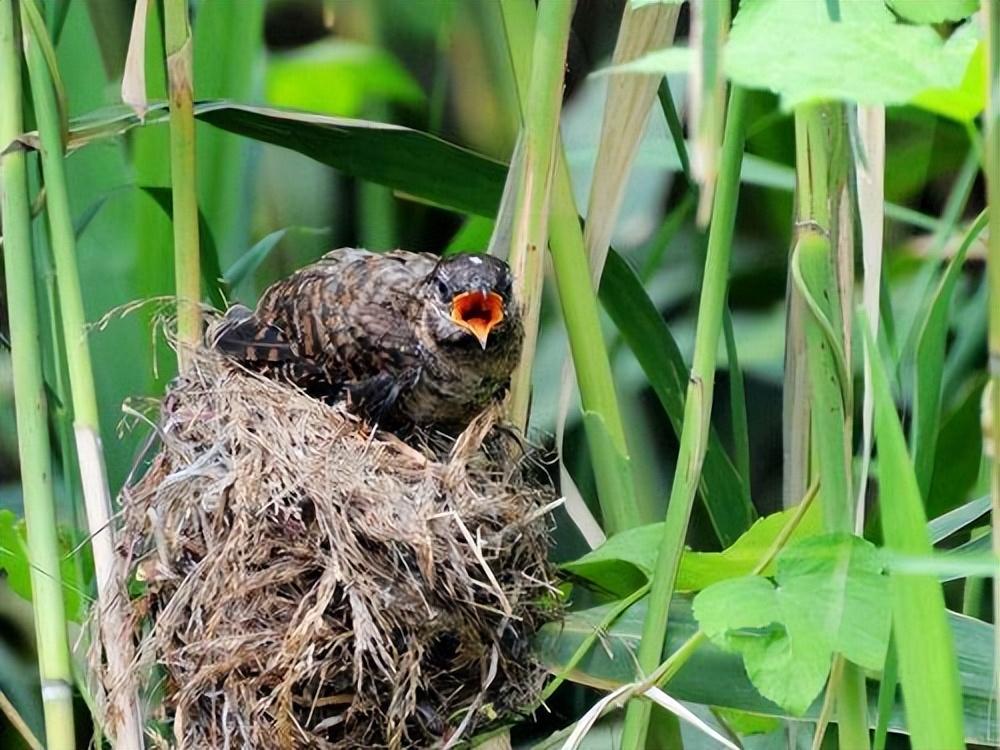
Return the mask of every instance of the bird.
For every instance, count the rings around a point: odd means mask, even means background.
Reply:
[[[522,348],[523,328],[510,270],[505,262],[491,255],[467,253],[446,256],[397,250],[381,253],[355,248],[339,248],[265,289],[254,311],[242,305],[231,306],[211,338],[212,347],[249,368],[301,387],[309,394],[331,402],[340,401],[384,427],[401,426],[434,427],[455,433],[505,393]]]

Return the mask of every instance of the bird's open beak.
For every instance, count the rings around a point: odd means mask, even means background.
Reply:
[[[457,295],[452,299],[451,317],[454,322],[466,329],[476,337],[483,349],[485,349],[490,331],[504,319],[504,306],[502,298],[496,292],[484,292],[480,290],[474,290]]]

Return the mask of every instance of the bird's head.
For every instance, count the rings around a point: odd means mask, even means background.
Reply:
[[[506,331],[511,330],[516,322],[516,312],[512,295],[512,278],[508,266],[500,259],[484,254],[461,254],[442,259],[427,279],[434,313],[432,328],[435,339],[445,344],[464,345],[476,344],[484,349]]]

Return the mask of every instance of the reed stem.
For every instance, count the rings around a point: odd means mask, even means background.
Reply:
[[[193,112],[193,90],[192,39],[187,0],[164,0],[165,49],[168,78],[171,173],[173,208],[174,259],[177,306],[177,349],[179,369],[183,372],[189,367],[193,350],[201,342],[200,287],[200,257],[195,163],[195,126]]]
[[[989,216],[989,236],[987,254],[987,268],[989,291],[988,343],[990,380],[987,391],[989,395],[985,402],[984,424],[991,426],[991,434],[984,435],[984,443],[991,446],[991,482],[993,541],[994,553],[1000,555],[1000,0],[984,3],[981,12],[985,23],[988,53],[987,106],[983,119],[984,129],[985,174],[987,184]],[[993,581],[994,612],[1000,612],[1000,585]],[[995,657],[1000,665],[1000,634],[995,644]],[[1000,694],[1000,672],[996,689]]]
[[[76,243],[69,201],[56,92],[39,42],[29,34],[26,43],[26,56],[40,140],[40,154],[46,190],[46,204],[57,287],[59,309],[72,404],[73,431],[94,560],[100,615],[97,619],[98,635],[107,660],[108,684],[113,686],[103,728],[116,739],[117,750],[137,750],[142,747],[141,720],[135,693],[125,688],[130,681],[131,639],[127,634],[122,581],[116,567],[110,519],[112,506],[101,442],[93,371],[87,335],[85,314],[76,257]]]
[[[641,675],[649,675],[660,661],[665,640],[669,607],[693,503],[698,486],[709,433],[718,347],[726,303],[730,256],[734,228],[744,144],[746,93],[741,89],[733,86],[730,96],[717,185],[711,221],[695,338],[693,365],[687,393],[679,452],[645,620],[637,657]],[[622,739],[623,750],[638,750],[644,746],[651,706],[647,701],[631,701],[627,709]]]
[[[36,629],[47,747],[51,750],[73,750],[75,746],[71,665],[59,563],[60,559],[55,512],[46,395],[43,378],[37,304],[33,271],[29,201],[25,150],[5,147],[23,132],[21,89],[21,50],[17,0],[0,0],[0,145],[4,150],[0,159],[5,270],[19,458]]]

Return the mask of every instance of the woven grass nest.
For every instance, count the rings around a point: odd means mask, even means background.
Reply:
[[[426,748],[454,746],[475,730],[532,706],[544,676],[529,650],[530,635],[551,615],[552,574],[547,558],[550,509],[555,497],[531,452],[487,411],[455,440],[425,434],[405,441],[377,431],[339,406],[322,403],[289,386],[244,371],[209,351],[200,351],[192,372],[174,382],[160,407],[157,449],[142,477],[126,489],[119,547],[127,570],[146,587],[133,602],[140,683],[156,700],[152,715],[173,728],[157,741],[162,748]]]

